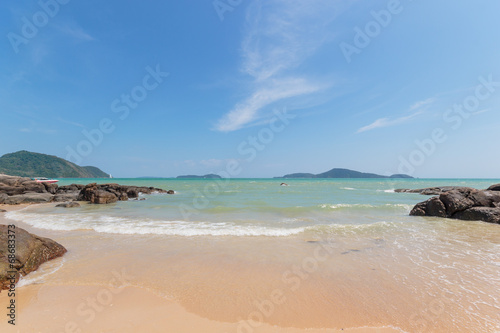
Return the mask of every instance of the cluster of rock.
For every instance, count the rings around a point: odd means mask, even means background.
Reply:
[[[500,224],[500,184],[492,186],[486,190],[480,190],[464,187],[460,187],[443,191],[440,194],[416,205],[409,214],[413,216],[430,216],[448,218],[472,221],[481,221]]]
[[[172,190],[165,191],[165,190],[152,187],[147,187],[127,186],[116,184],[99,184],[93,183],[85,186],[79,193],[77,200],[80,201],[87,201],[98,204],[104,204],[113,203],[119,201],[126,201],[130,199],[137,199],[140,193],[146,194],[161,193],[173,194],[176,193]]]
[[[439,195],[446,192],[454,190],[458,190],[467,189],[467,187],[449,186],[443,186],[441,187],[435,187],[420,189],[396,189],[395,192],[398,193],[416,193],[424,195]]]
[[[19,281],[21,275],[24,276],[38,269],[41,264],[45,262],[61,256],[68,251],[63,246],[52,240],[31,234],[23,229],[17,227],[10,232],[15,232],[15,258],[9,261],[8,241],[9,237],[8,226],[4,225],[0,225],[0,291],[8,289]]]
[[[162,193],[175,194],[172,190],[166,191],[162,189],[151,187],[128,186],[116,184],[90,184],[86,185],[78,184],[59,186],[57,184],[39,183],[29,178],[4,175],[0,174],[0,204],[5,204],[14,205],[24,203],[66,202],[77,201],[89,201],[90,203],[103,204],[138,198],[140,193],[146,194],[157,193]]]

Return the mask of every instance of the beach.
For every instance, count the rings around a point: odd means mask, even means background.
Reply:
[[[174,183],[177,196],[147,195],[146,201],[126,202],[109,205],[84,205],[74,210],[56,209],[53,204],[5,207],[20,210],[3,214],[0,224],[12,223],[40,236],[51,238],[69,249],[64,256],[46,263],[37,271],[22,279],[18,286],[18,325],[11,327],[2,321],[1,331],[41,332],[291,332],[495,332],[500,324],[498,313],[500,296],[498,274],[500,259],[498,253],[500,232],[494,224],[406,216],[413,203],[422,196],[392,193],[388,184],[354,181],[319,185],[297,181],[285,189],[272,187],[270,180],[255,183],[237,180],[228,185],[228,199],[217,197],[212,200],[225,201],[226,205],[209,206],[190,221],[180,221],[170,206],[173,200],[188,202],[192,198],[188,188],[203,188],[209,181],[197,182],[189,181]],[[306,193],[311,186],[333,192],[313,209],[296,207],[295,198],[311,196]],[[276,202],[266,201],[268,205],[256,207],[253,196],[277,196]],[[250,195],[246,190],[258,185],[259,191]],[[3,292],[0,299],[2,305],[9,301]],[[280,200],[274,191],[290,191],[283,194]],[[247,208],[240,207],[243,200],[249,202]]]

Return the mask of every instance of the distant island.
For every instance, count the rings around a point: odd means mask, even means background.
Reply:
[[[30,152],[25,150],[7,154],[0,157],[0,174],[23,177],[73,178],[111,178],[111,176],[98,168],[93,166],[86,166],[82,167],[59,157],[38,153]]]
[[[214,174],[209,174],[201,176],[197,175],[184,175],[176,177],[178,179],[222,179],[222,177],[218,175]]]
[[[364,173],[347,169],[335,168],[331,170],[323,173],[318,174],[304,173],[295,173],[286,175],[282,177],[273,177],[277,179],[292,178],[392,178],[396,179],[398,178],[409,179],[414,178],[410,176],[403,174],[397,174],[389,176],[384,176],[376,174],[370,173]]]

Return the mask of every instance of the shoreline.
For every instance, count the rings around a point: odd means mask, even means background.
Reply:
[[[180,303],[159,295],[151,290],[129,285],[114,285],[109,279],[116,271],[108,275],[108,283],[94,281],[84,285],[73,284],[71,278],[54,281],[57,272],[41,278],[41,282],[37,282],[16,288],[16,301],[17,305],[16,326],[9,325],[5,319],[0,324],[0,331],[5,332],[78,332],[79,328],[83,332],[135,332],[140,331],[157,332],[171,331],[180,332],[250,332],[273,333],[289,332],[294,333],[324,333],[329,332],[378,333],[405,332],[402,330],[390,327],[359,327],[335,329],[331,328],[296,328],[257,322],[252,326],[249,321],[229,322],[208,319],[187,310]],[[9,220],[1,213],[0,224],[13,224],[30,232],[59,242],[63,232],[39,229],[22,222]],[[68,257],[76,250],[64,241],[69,253],[57,260],[65,260],[63,266],[70,263]],[[1,292],[0,297],[0,307],[8,304],[9,299],[6,292]],[[113,257],[103,257],[100,265],[113,266]],[[6,207],[10,211],[19,210],[33,205],[26,204]],[[86,303],[85,299],[100,299],[100,303]],[[46,313],[57,314],[56,319],[48,319]],[[40,274],[37,270],[26,277],[27,279]],[[39,270],[43,271],[51,262],[42,265]]]

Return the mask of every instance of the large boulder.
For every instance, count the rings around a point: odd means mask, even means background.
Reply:
[[[118,201],[118,197],[114,193],[99,189],[102,186],[98,186],[95,182],[91,184],[89,184],[82,189],[78,197],[78,201],[88,201],[95,204],[104,204],[113,203]]]
[[[67,251],[63,246],[52,240],[47,238],[43,238],[29,233],[22,228],[9,229],[14,231],[14,234],[10,233],[10,235],[15,235],[15,248],[14,259],[9,262],[9,247],[8,249],[9,231],[8,226],[4,225],[0,225],[0,290],[8,289],[12,282],[18,283],[20,276],[24,276],[38,269],[41,264],[52,259],[62,256]]]

